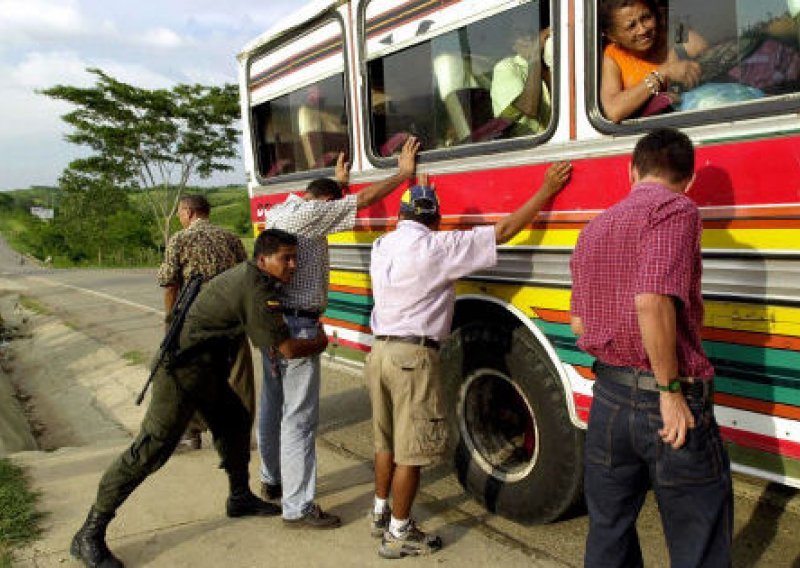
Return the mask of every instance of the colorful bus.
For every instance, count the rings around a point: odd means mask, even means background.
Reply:
[[[709,47],[700,57],[701,85],[676,93],[670,111],[611,122],[604,116],[599,97],[604,40],[596,0],[341,0],[312,2],[247,45],[239,55],[244,152],[255,231],[262,227],[271,206],[304,189],[311,178],[332,175],[337,152],[346,152],[352,164],[350,192],[386,176],[395,167],[398,148],[410,133],[422,141],[418,172],[426,172],[442,198],[443,231],[490,223],[520,205],[540,183],[546,166],[558,159],[574,163],[572,183],[521,234],[500,249],[497,267],[458,282],[453,334],[442,350],[446,383],[452,406],[453,464],[464,487],[490,511],[531,523],[558,519],[580,499],[584,432],[592,397],[592,358],[579,350],[568,323],[570,288],[569,258],[581,230],[591,218],[627,194],[629,157],[637,138],[654,127],[673,126],[688,133],[697,146],[697,180],[689,193],[702,211],[705,315],[704,344],[716,370],[716,412],[736,470],[800,488],[800,32],[797,0],[658,0],[662,32],[676,45],[692,30],[704,37]],[[331,265],[329,306],[323,317],[335,354],[359,363],[371,346],[369,261],[371,242],[395,225],[400,190],[383,202],[360,212],[355,230],[330,237]],[[514,62],[514,39],[521,27],[549,44],[542,51],[541,79],[549,107],[536,127],[521,128],[497,111],[501,66]]]

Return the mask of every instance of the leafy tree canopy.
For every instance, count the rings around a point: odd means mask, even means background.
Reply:
[[[170,234],[170,223],[176,212],[178,202],[192,175],[206,180],[213,172],[233,169],[228,162],[237,156],[238,132],[235,124],[240,114],[236,85],[212,86],[180,84],[170,89],[143,89],[117,80],[99,69],[91,68],[87,71],[97,76],[94,85],[88,88],[60,85],[41,91],[44,95],[72,103],[76,108],[61,118],[74,129],[65,137],[68,141],[90,148],[94,153],[69,163],[69,185],[76,179],[91,181],[95,185],[145,191],[150,208],[166,244]]]

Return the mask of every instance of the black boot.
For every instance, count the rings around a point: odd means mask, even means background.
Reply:
[[[102,513],[92,507],[83,526],[73,537],[70,550],[72,556],[77,559],[82,560],[88,568],[124,568],[124,564],[110,552],[105,541],[105,535],[107,526],[114,517],[114,513]]]
[[[231,493],[226,504],[226,513],[228,517],[259,516],[275,516],[281,514],[281,507],[275,504],[264,501],[256,496],[249,489],[245,492]]]

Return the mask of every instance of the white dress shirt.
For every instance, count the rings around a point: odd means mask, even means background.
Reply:
[[[399,221],[396,230],[381,237],[373,245],[370,271],[374,304],[371,319],[373,335],[408,336],[426,336],[442,341],[449,333],[453,315],[455,297],[454,282],[467,274],[496,265],[497,259],[495,226],[483,226],[467,231],[433,231],[416,221]]]

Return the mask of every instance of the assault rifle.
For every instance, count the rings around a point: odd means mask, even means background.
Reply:
[[[178,345],[178,340],[189,308],[198,294],[204,278],[201,274],[193,274],[188,283],[181,291],[177,300],[171,312],[171,319],[169,327],[160,345],[157,361],[154,365],[146,382],[135,401],[136,406],[140,405],[157,371],[168,356],[174,352]]]

